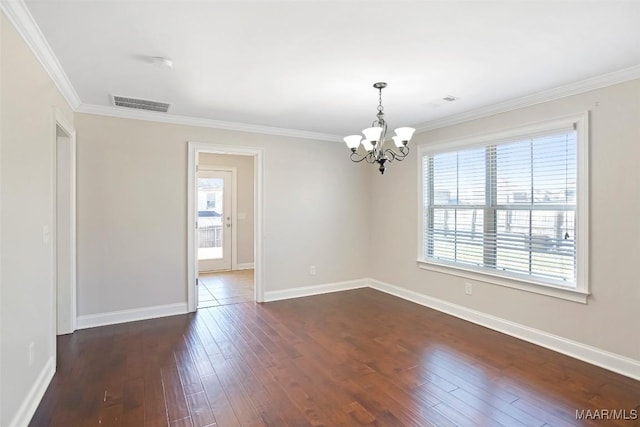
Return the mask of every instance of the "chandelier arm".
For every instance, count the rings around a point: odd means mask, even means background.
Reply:
[[[403,159],[408,155],[410,151],[408,146],[407,145],[403,145],[405,146],[399,148],[399,149],[402,154],[402,159]]]
[[[400,161],[404,160],[409,153],[409,148],[405,146],[401,147],[399,147],[399,149],[400,153],[397,152],[390,148],[389,148],[384,151],[384,155],[387,157],[388,161],[391,161],[396,160]]]
[[[352,152],[350,156],[351,161],[357,163],[361,162],[366,160],[368,164],[373,164],[377,162],[377,160],[375,156],[370,152],[366,153],[365,155],[361,155],[356,152]]]
[[[361,162],[369,157],[368,153],[364,155],[361,155],[355,151],[351,153],[350,157],[351,161],[357,163]]]
[[[384,154],[387,159],[388,162],[391,162],[395,160],[401,161],[404,157],[400,155],[399,155],[394,151],[391,149],[387,149]]]

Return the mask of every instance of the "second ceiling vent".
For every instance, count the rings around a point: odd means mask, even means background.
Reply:
[[[115,106],[129,108],[159,112],[167,112],[171,104],[162,102],[143,99],[119,96],[113,95],[113,102]]]

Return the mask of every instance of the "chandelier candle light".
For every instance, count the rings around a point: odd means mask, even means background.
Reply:
[[[371,164],[379,163],[379,172],[384,175],[385,167],[385,163],[395,160],[401,161],[409,154],[409,149],[407,145],[416,129],[408,127],[401,127],[394,130],[396,135],[392,137],[394,143],[398,150],[394,152],[393,148],[385,148],[385,143],[390,142],[385,140],[387,129],[387,124],[384,118],[381,93],[383,88],[387,87],[387,83],[383,82],[378,82],[372,86],[379,90],[379,104],[377,108],[378,111],[376,115],[377,119],[373,121],[372,126],[362,131],[364,138],[360,135],[351,135],[344,138],[345,142],[351,151],[350,159],[354,162],[360,162],[364,160]],[[361,143],[364,150],[363,154],[358,153],[358,149]]]

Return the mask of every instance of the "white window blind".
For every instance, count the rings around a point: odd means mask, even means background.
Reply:
[[[577,130],[573,126],[467,148],[426,154],[422,158],[423,200],[423,260],[485,271],[509,277],[524,278],[542,283],[575,288],[577,275],[576,225],[577,165]]]

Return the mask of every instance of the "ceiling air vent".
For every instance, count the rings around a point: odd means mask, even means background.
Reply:
[[[162,102],[135,98],[118,96],[114,95],[113,100],[115,106],[137,109],[144,110],[160,112],[167,112],[170,106],[170,104]]]

